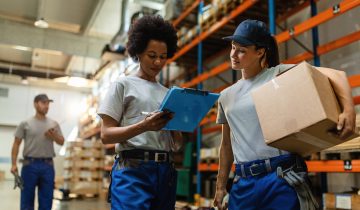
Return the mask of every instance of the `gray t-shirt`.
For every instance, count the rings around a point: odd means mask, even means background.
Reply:
[[[140,78],[136,76],[125,76],[127,77],[122,77],[116,82],[112,83],[105,98],[101,103],[97,112],[100,116],[105,115],[109,116],[119,122],[119,126],[128,126],[144,120],[145,116],[140,114],[143,112],[152,112],[159,109],[160,105],[168,90],[167,88],[156,82],[151,82]],[[148,131],[138,135],[126,141],[126,143],[116,144],[116,152],[137,148],[142,149],[170,151],[171,147],[172,137],[170,131],[164,131]]]
[[[50,118],[46,118],[41,120],[36,118],[37,117],[32,117],[22,122],[17,127],[14,136],[21,139],[24,139],[24,143],[23,156],[25,157],[29,157],[48,158],[55,157],[55,153],[54,149],[53,140],[46,137],[45,134],[49,129],[54,128],[57,133],[62,136],[62,133],[58,123]]]
[[[228,124],[230,128],[230,134],[233,153],[235,163],[245,162],[260,159],[268,158],[287,153],[266,145],[251,94],[251,91],[261,86],[265,83],[274,78],[278,74],[294,66],[295,65],[289,65],[279,64],[281,65],[264,70],[254,77],[246,80],[241,79],[236,83],[222,91],[218,103],[219,103],[218,110],[217,123],[222,124]]]

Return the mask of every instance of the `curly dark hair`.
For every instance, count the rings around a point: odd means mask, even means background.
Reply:
[[[166,43],[167,47],[167,57],[170,58],[174,55],[177,49],[177,40],[178,40],[175,28],[174,28],[170,22],[164,20],[161,16],[157,15],[146,15],[136,21],[130,28],[128,35],[127,49],[130,56],[136,61],[137,54],[141,54],[146,48],[150,40],[155,40],[160,41]]]

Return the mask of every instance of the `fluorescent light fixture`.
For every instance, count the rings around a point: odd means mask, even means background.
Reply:
[[[67,76],[63,76],[65,77],[60,77],[53,79],[55,82],[63,83],[67,83],[69,79],[69,77]]]
[[[42,18],[38,19],[38,20],[34,22],[34,25],[39,28],[48,28],[49,26],[48,22],[45,21],[44,18]]]
[[[94,81],[90,80],[81,77],[67,76],[63,76],[65,77],[61,77],[53,79],[54,82],[61,83],[65,83],[69,86],[76,87],[84,87],[89,88],[94,85]]]
[[[78,77],[70,77],[68,81],[67,80],[67,85],[75,87],[86,87],[88,84],[88,80],[84,78]]]
[[[32,51],[32,49],[28,47],[16,45],[13,45],[12,48],[17,50],[28,51]]]

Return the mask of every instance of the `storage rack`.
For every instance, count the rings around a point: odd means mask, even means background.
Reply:
[[[230,62],[225,62],[203,73],[202,74],[203,67],[202,58],[205,57],[205,64],[212,60],[208,52],[220,52],[212,56],[215,57],[228,53],[228,49],[221,49],[215,46],[227,46],[220,38],[232,34],[236,26],[233,21],[237,23],[241,22],[245,17],[250,18],[257,16],[254,18],[265,21],[269,19],[270,30],[274,35],[276,26],[287,18],[310,6],[312,11],[312,17],[301,23],[293,27],[275,35],[278,44],[283,43],[291,39],[295,40],[297,36],[311,29],[313,30],[313,49],[311,50],[304,48],[306,52],[283,61],[283,63],[297,63],[303,60],[308,60],[314,58],[314,65],[320,65],[318,57],[329,52],[357,41],[360,39],[360,32],[355,32],[320,46],[318,44],[318,36],[316,31],[316,27],[321,24],[360,5],[360,0],[345,0],[338,4],[322,12],[317,13],[316,8],[316,0],[298,1],[287,1],[286,10],[281,8],[285,3],[280,1],[268,0],[268,5],[264,8],[264,1],[250,0],[239,1],[239,4],[227,15],[204,31],[199,30],[198,35],[176,53],[174,57],[168,60],[168,64],[175,61],[183,65],[188,71],[178,76],[170,81],[169,73],[169,68],[167,68],[167,79],[164,83],[168,86],[175,83],[178,79],[182,79],[186,77],[194,77],[189,81],[179,85],[183,87],[192,87],[200,85],[203,82],[213,77],[217,77],[222,73],[228,71],[231,67]],[[352,170],[344,169],[344,161],[307,161],[309,171],[316,172],[359,172],[359,160],[352,160]],[[198,154],[201,143],[201,135],[214,132],[221,130],[221,126],[214,126],[200,129],[205,125],[215,122],[216,117],[214,114],[208,116],[201,121],[197,134]],[[198,179],[197,193],[201,194],[200,178],[201,172],[208,171],[217,171],[218,167],[217,163],[202,163],[198,162],[198,171],[197,175]],[[199,14],[204,6],[204,1],[195,1],[174,23],[175,26],[180,25],[181,20],[192,12],[196,14],[195,7],[199,7]],[[352,88],[360,86],[360,75],[348,77]],[[230,85],[226,84],[213,90],[215,92],[219,92]],[[197,56],[195,46],[198,46],[198,64],[194,63],[193,58]],[[355,104],[360,104],[360,96],[355,96],[354,99]],[[259,15],[264,13],[259,12],[259,10],[268,10],[268,15]],[[233,74],[233,83],[236,75]],[[201,25],[197,23],[200,29]],[[276,18],[275,14],[279,14]],[[201,49],[205,46],[205,50]],[[197,71],[197,75],[193,74]]]

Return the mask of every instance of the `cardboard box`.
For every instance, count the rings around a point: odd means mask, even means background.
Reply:
[[[303,155],[307,155],[345,142],[328,132],[335,131],[340,110],[338,102],[328,78],[309,64],[304,61],[290,70],[273,79],[257,89],[253,91],[252,96],[259,119],[264,138],[267,144],[274,147]],[[357,135],[347,138],[348,141]]]
[[[324,209],[330,210],[331,209],[360,209],[360,195],[354,194],[340,194],[327,193],[323,194],[323,205]]]

